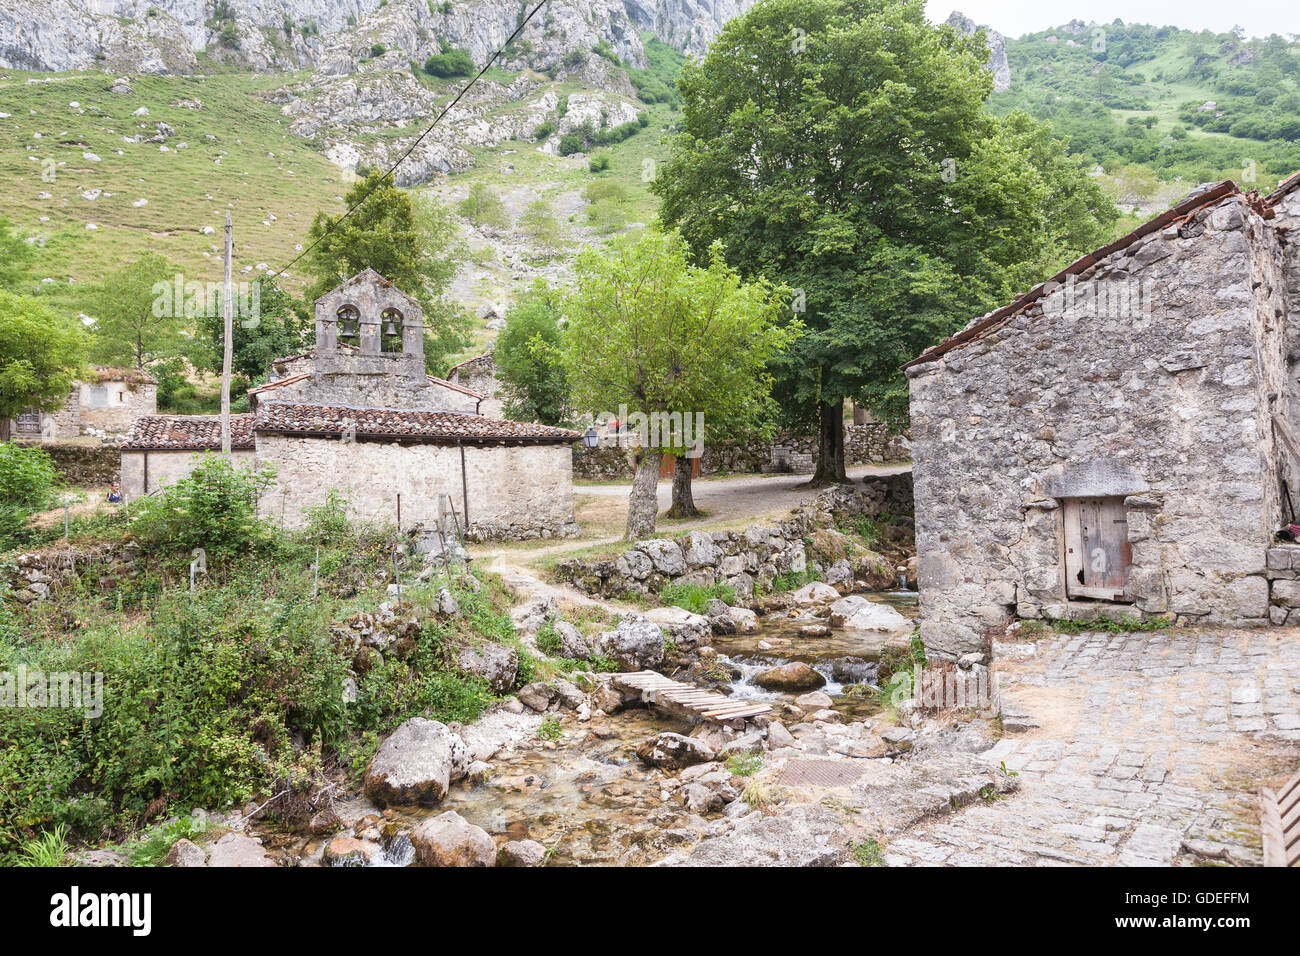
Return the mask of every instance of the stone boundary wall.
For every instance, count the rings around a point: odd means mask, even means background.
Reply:
[[[121,466],[121,449],[115,442],[93,445],[71,444],[42,444],[38,446],[49,454],[60,477],[69,485],[106,485],[120,478]]]
[[[89,568],[99,568],[98,586],[100,591],[113,590],[122,579],[138,574],[138,565],[141,558],[141,549],[135,542],[91,547],[52,545],[40,550],[18,554],[12,567],[5,566],[3,580],[11,588],[13,598],[22,604],[49,599],[52,593],[64,580]]]
[[[706,444],[701,464],[701,474],[788,472],[798,474],[812,474],[817,446],[817,437],[780,434],[771,439],[740,443],[726,441],[714,445]],[[895,433],[882,423],[845,424],[845,453],[847,466],[910,460],[911,449],[906,433]],[[574,477],[589,480],[631,479],[634,471],[629,449],[603,444],[596,449],[589,450],[579,445],[574,448]]]
[[[1269,548],[1266,553],[1266,576],[1269,588],[1269,620],[1272,625],[1300,624],[1300,544],[1280,543]]]
[[[875,478],[862,486],[830,488],[794,510],[788,518],[771,526],[753,525],[742,531],[692,531],[677,539],[657,538],[638,541],[615,559],[574,559],[557,564],[556,575],[587,593],[607,597],[630,593],[658,593],[665,585],[690,582],[706,586],[725,584],[735,588],[738,602],[747,603],[753,600],[755,585],[767,589],[778,575],[805,572],[811,563],[825,576],[832,567],[809,554],[804,540],[815,532],[860,517],[913,513],[911,473]]]

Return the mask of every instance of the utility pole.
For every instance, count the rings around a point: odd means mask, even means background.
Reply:
[[[232,370],[233,328],[232,259],[233,246],[231,213],[227,210],[225,228],[224,285],[224,339],[221,396],[221,426],[222,454],[228,458],[231,453],[230,402],[229,394]]]

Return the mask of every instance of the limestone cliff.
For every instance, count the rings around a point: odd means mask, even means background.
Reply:
[[[997,31],[985,25],[978,25],[959,11],[954,11],[945,22],[964,36],[970,36],[980,30],[984,30],[990,53],[987,68],[994,77],[994,92],[1000,92],[1009,89],[1011,85],[1011,78],[1004,37]]]

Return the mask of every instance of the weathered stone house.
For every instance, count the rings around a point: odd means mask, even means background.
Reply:
[[[63,407],[55,411],[45,412],[33,409],[12,420],[10,432],[15,438],[49,440],[71,438],[98,432],[108,435],[119,435],[128,432],[139,416],[155,414],[157,409],[157,385],[155,379],[141,370],[93,365],[86,381],[75,383]]]
[[[1300,354],[1300,268],[1288,232],[1300,217],[1299,173],[1263,200],[1226,182],[1198,193],[1125,237],[1077,261],[1051,280],[972,324],[909,363],[922,638],[932,652],[949,657],[983,649],[987,636],[1018,618],[1165,615],[1180,623],[1268,624],[1287,621],[1291,600],[1279,590],[1270,603],[1269,553],[1275,531],[1293,519],[1300,485],[1300,443],[1295,442]]]
[[[232,417],[232,453],[276,469],[276,482],[261,501],[264,513],[290,527],[301,526],[308,510],[325,502],[331,490],[341,492],[358,518],[430,529],[454,508],[461,525],[475,538],[550,537],[577,533],[573,517],[571,444],[581,436],[566,429],[497,420],[476,414],[483,396],[425,373],[421,307],[371,270],[365,270],[316,302],[316,348],[310,352],[275,361],[272,382],[249,391],[251,413]],[[123,447],[123,489],[136,497],[190,472],[197,453],[220,448],[219,421],[212,418],[158,416],[140,421]]]

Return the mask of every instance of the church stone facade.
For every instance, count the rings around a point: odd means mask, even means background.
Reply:
[[[1287,622],[1294,604],[1289,558],[1279,556],[1275,532],[1294,520],[1300,483],[1297,366],[1300,361],[1300,269],[1286,233],[1300,218],[1300,174],[1263,200],[1227,182],[1200,192],[1123,239],[1079,260],[1049,281],[909,362],[922,639],[933,655],[949,658],[986,649],[988,638],[1018,619],[1166,618],[1177,624],[1208,623],[1248,626]]]
[[[571,444],[581,436],[567,429],[493,419],[478,414],[483,397],[464,387],[425,374],[422,313],[419,304],[372,270],[365,270],[316,302],[316,349],[274,361],[269,383],[249,391],[251,414],[234,417],[232,454],[276,469],[276,483],[262,498],[263,513],[287,527],[301,527],[309,509],[322,504],[332,490],[344,495],[357,519],[402,525],[446,528],[450,513],[471,538],[536,538],[577,534],[573,514]],[[211,418],[154,416],[140,421],[123,447],[123,488],[131,495],[147,493],[190,472],[197,455],[220,448],[219,422],[214,432]]]

